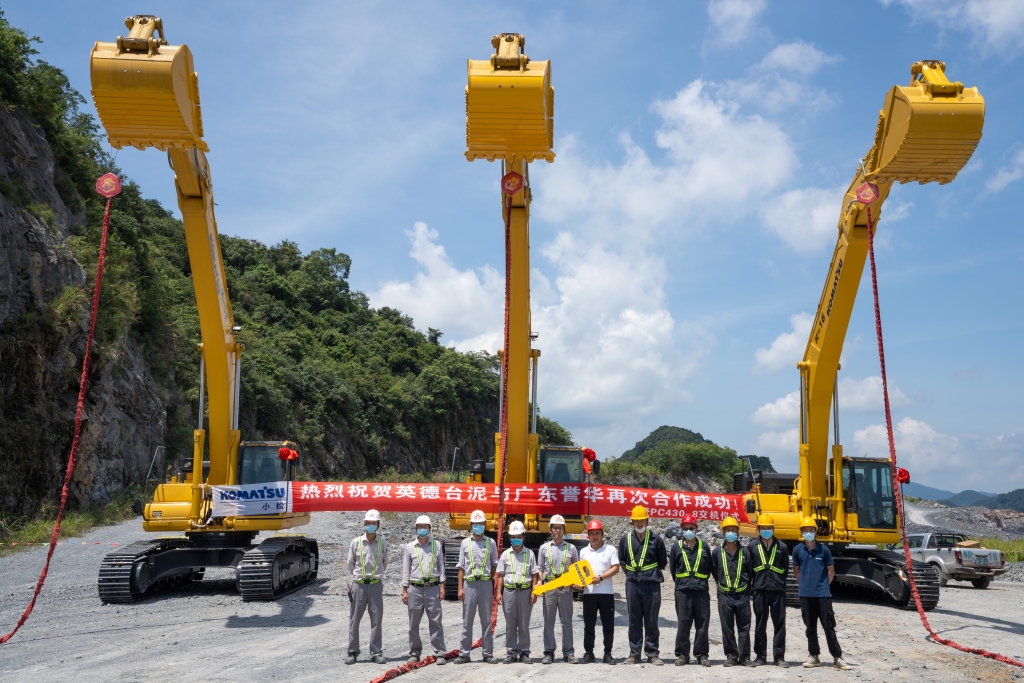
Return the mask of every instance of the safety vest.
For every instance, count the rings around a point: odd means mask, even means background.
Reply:
[[[379,534],[376,539],[377,545],[377,554],[374,560],[374,565],[372,571],[368,577],[365,562],[365,551],[362,542],[359,543],[359,560],[361,571],[361,578],[364,582],[369,579],[371,583],[376,583],[381,580],[375,577],[379,560],[382,554],[382,538]]]
[[[630,571],[645,571],[657,568],[657,562],[646,564],[638,564],[634,555],[634,551],[632,542],[632,538],[635,534],[630,531],[627,540],[627,547],[630,559],[630,563],[626,565],[626,569]],[[646,530],[644,541],[640,554],[640,561],[645,560],[651,535],[651,530]]]
[[[675,578],[686,578],[692,575],[699,579],[708,579],[708,573],[701,574],[697,571],[700,565],[704,548],[703,542],[699,539],[697,541],[697,555],[692,568],[683,541],[679,541],[679,546],[681,553],[681,558],[686,568],[686,572],[679,572],[675,573]]]
[[[507,560],[512,570],[511,575],[512,581],[504,581],[504,587],[509,588],[521,589],[529,587],[531,582],[527,582],[526,570],[529,563],[529,557],[527,556],[517,570],[515,559],[516,554],[511,548],[506,551],[507,555]]]
[[[551,580],[558,577],[565,573],[567,567],[569,554],[569,543],[562,542],[565,549],[563,550],[561,567],[556,574],[550,574],[545,576],[545,580]],[[548,566],[550,571],[554,571],[555,569],[552,559],[552,548],[554,545],[553,541],[544,545],[547,549]]]
[[[778,548],[778,541],[773,546],[771,553],[767,560],[766,559],[763,544],[757,543],[761,564],[752,568],[754,572],[758,572],[763,571],[766,567],[772,571],[781,574],[785,574],[787,570],[775,566],[774,561],[776,556],[776,552]]]
[[[747,588],[746,584],[740,586],[739,584],[742,573],[743,555],[742,548],[737,549],[738,556],[737,563],[736,575],[734,580],[730,580],[728,571],[727,556],[724,545],[721,549],[721,555],[723,582],[720,585],[721,590],[726,593],[735,592],[742,592]]]
[[[422,564],[422,552],[415,552],[420,548],[414,547],[414,554],[416,555],[420,576],[420,581],[425,582],[430,582],[434,579],[433,570],[436,563],[435,556],[435,541],[432,539],[430,543],[430,562],[428,566],[428,573],[425,575]],[[416,547],[421,545],[417,542],[416,542]]]
[[[465,579],[472,580],[488,580],[492,577],[488,574],[484,574],[484,567],[488,566],[489,549],[490,545],[489,540],[485,536],[485,549],[481,565],[478,570],[474,569],[473,554],[473,540],[470,536],[468,546],[468,557],[470,573]]]

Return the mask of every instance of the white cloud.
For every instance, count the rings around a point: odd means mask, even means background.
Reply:
[[[897,2],[905,8],[915,21],[930,21],[938,24],[941,30],[964,25],[972,31],[982,52],[994,51],[1011,54],[1018,52],[1024,47],[1024,4],[1018,0],[882,0],[883,4],[889,5]]]
[[[724,45],[735,45],[746,39],[755,28],[757,16],[764,10],[767,4],[765,0],[710,0],[708,7],[708,15],[716,30],[718,42]]]
[[[793,71],[805,76],[812,74],[824,65],[839,61],[839,57],[826,54],[813,45],[800,41],[796,42],[778,45],[763,58],[759,66],[764,69],[777,69]]]
[[[773,402],[764,404],[755,411],[751,417],[755,423],[773,427],[792,423],[799,420],[799,391],[794,391],[780,398]]]
[[[767,431],[759,435],[757,445],[757,454],[777,458],[775,466],[778,471],[781,460],[794,460],[798,452],[799,445],[798,426],[787,430],[779,431]],[[786,471],[784,465],[781,471]]]
[[[801,359],[811,327],[813,316],[804,312],[790,316],[791,331],[779,335],[768,348],[760,347],[755,352],[756,363],[754,367],[755,374],[771,374],[784,367],[793,367]]]
[[[986,182],[986,190],[991,193],[995,193],[1000,191],[1010,184],[1024,177],[1024,148],[1020,148],[1016,153],[1009,164],[999,169],[995,175]]]
[[[905,219],[910,215],[910,211],[914,206],[914,202],[909,201],[907,202],[887,202],[883,214],[884,222],[889,223],[897,222]],[[877,234],[876,239],[877,242]]]
[[[840,415],[845,411],[856,412],[872,412],[884,410],[884,405],[881,376],[870,376],[858,381],[849,377],[839,380],[839,391]],[[912,402],[895,384],[889,382],[889,393],[890,405],[893,409],[907,406]]]
[[[837,232],[837,221],[845,188],[824,189],[818,188],[802,188],[788,191],[762,206],[760,212],[762,222],[794,250],[805,253],[817,251],[834,242]]]

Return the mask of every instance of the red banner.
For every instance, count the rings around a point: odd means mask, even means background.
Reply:
[[[748,522],[743,506],[742,495],[671,491],[592,484],[529,484],[507,483],[505,490],[505,510],[507,514],[582,515],[598,517],[629,516],[633,506],[640,505],[646,507],[651,517],[677,518],[690,514],[699,520],[721,520],[730,515],[742,522]],[[380,510],[411,512],[468,512],[477,509],[497,513],[499,491],[497,484],[436,484],[292,482],[290,507],[294,512],[361,511],[372,508]]]

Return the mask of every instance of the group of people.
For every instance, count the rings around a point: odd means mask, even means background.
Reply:
[[[586,529],[590,544],[580,550],[565,538],[565,518],[555,514],[549,520],[550,539],[535,552],[525,546],[525,526],[514,520],[508,528],[510,547],[500,554],[494,540],[486,535],[486,515],[478,509],[470,515],[471,535],[461,542],[458,563],[458,598],[463,604],[463,623],[456,665],[470,662],[474,624],[479,618],[484,663],[531,663],[530,618],[538,598],[543,608],[543,664],[552,664],[556,658],[556,619],[561,627],[561,660],[571,664],[596,662],[596,623],[600,616],[603,639],[603,663],[616,664],[612,653],[615,609],[611,578],[624,569],[629,651],[624,663],[661,665],[659,619],[665,567],[675,582],[674,600],[678,626],[675,643],[675,666],[688,665],[693,660],[709,667],[710,579],[715,581],[726,666],[786,666],[786,579],[791,564],[797,581],[809,655],[804,667],[821,666],[817,627],[820,622],[835,669],[848,670],[838,642],[830,589],[835,567],[828,547],[815,541],[817,525],[808,517],[801,524],[802,541],[792,552],[774,536],[774,521],[769,514],[757,518],[758,537],[744,546],[739,543],[739,523],[731,517],[720,522],[725,543],[713,548],[697,537],[697,522],[691,515],[680,519],[682,537],[669,547],[650,527],[648,511],[639,505],[631,513],[632,531],[623,535],[617,547],[605,543],[603,522],[591,519]],[[419,626],[426,613],[430,640],[438,665],[446,664],[441,602],[445,597],[445,567],[442,541],[431,538],[431,520],[425,514],[416,519],[416,539],[404,546],[402,554],[402,600],[409,610],[409,662],[419,662],[423,649]],[[380,513],[372,509],[365,514],[365,533],[351,542],[347,563],[353,578],[349,588],[350,624],[347,664],[354,664],[360,652],[359,624],[365,612],[370,614],[370,660],[385,664],[382,645],[383,580],[388,558],[388,543],[380,533]],[[536,595],[534,587],[560,578],[579,560],[588,560],[594,575],[588,586],[561,586]],[[490,617],[495,590],[506,622],[506,658],[495,658]],[[584,637],[582,658],[575,655],[572,624],[574,590],[581,591]],[[766,628],[770,618],[774,630],[770,663]],[[753,610],[755,659],[751,657],[750,630]]]

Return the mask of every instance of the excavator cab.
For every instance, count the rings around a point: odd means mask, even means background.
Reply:
[[[844,458],[842,470],[842,484],[847,527],[853,531],[896,530],[898,521],[891,477],[891,463],[886,459]]]
[[[282,460],[279,456],[279,450],[283,447],[299,453],[298,445],[291,441],[260,442],[242,442],[239,447],[238,470],[238,485],[294,480],[298,459]]]

